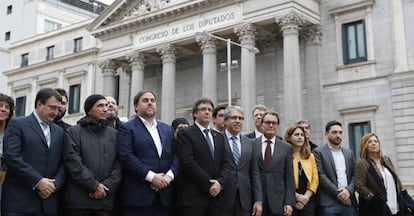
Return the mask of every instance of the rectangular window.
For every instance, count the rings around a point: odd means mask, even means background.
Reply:
[[[79,84],[75,85],[70,86],[69,91],[68,111],[69,114],[78,113],[80,112],[80,95],[81,85]]]
[[[48,32],[56,30],[61,28],[62,26],[62,24],[48,20],[45,19],[44,22],[44,32]]]
[[[9,31],[5,33],[5,41],[6,41],[10,40],[11,32]]]
[[[27,53],[23,54],[21,56],[21,67],[23,67],[28,66],[29,62],[29,54]]]
[[[356,159],[359,160],[359,145],[361,137],[367,133],[369,133],[371,130],[369,121],[365,122],[363,122],[353,123],[349,124],[349,134],[350,146],[351,150],[353,150]]]
[[[16,104],[15,113],[16,117],[20,116],[24,116],[25,114],[26,98],[26,96],[22,96],[24,97],[17,97],[16,100]]]
[[[54,58],[54,47],[56,46],[50,46],[45,49],[47,49],[46,60],[50,60]]]
[[[82,40],[83,38],[81,37],[79,38],[74,39],[74,52],[78,52],[82,50]]]
[[[7,6],[7,15],[12,13],[12,5],[8,5],[10,6]]]
[[[367,59],[366,46],[365,25],[364,21],[360,20],[352,23],[343,24],[342,28],[342,32],[343,50],[344,64],[354,63],[368,60]]]

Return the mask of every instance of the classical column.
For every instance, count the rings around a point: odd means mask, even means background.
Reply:
[[[239,38],[239,41],[242,46],[241,49],[241,105],[246,111],[251,110],[256,103],[256,65],[255,38],[256,30],[254,25],[250,23],[246,23],[248,24],[243,24],[234,28],[234,32],[236,33]],[[250,131],[254,129],[254,126],[252,116],[246,112],[245,117],[244,125],[243,129],[246,131]]]
[[[115,73],[116,65],[115,61],[111,60],[112,59],[108,59],[103,61],[99,64],[100,69],[101,68],[103,76],[103,89],[102,94],[105,95],[115,96]]]
[[[157,52],[161,55],[162,63],[162,88],[161,103],[162,107],[161,112],[161,120],[167,122],[171,122],[175,117],[176,110],[175,97],[175,88],[176,66],[176,50],[173,44],[166,44],[158,48],[157,47]]]
[[[202,86],[202,95],[212,100],[215,105],[217,102],[217,66],[216,51],[216,47],[215,38],[207,35],[197,35],[196,40],[201,47],[202,52],[203,56],[203,63]]]
[[[130,89],[129,116],[131,116],[135,114],[134,103],[134,98],[137,93],[142,90],[143,90],[144,80],[144,63],[145,59],[143,54],[138,51],[134,51],[126,57],[130,63],[131,67],[131,76]]]
[[[283,33],[283,54],[284,76],[284,91],[285,117],[287,125],[294,123],[297,119],[302,119],[302,94],[300,66],[299,43],[299,31],[300,27],[303,23],[303,19],[295,12],[290,12],[292,13],[282,15],[282,16],[276,18],[276,22],[280,25]]]

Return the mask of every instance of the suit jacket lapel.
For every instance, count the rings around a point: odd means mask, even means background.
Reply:
[[[203,133],[198,127],[198,126],[194,124],[192,127],[192,129],[196,131],[195,133],[198,137],[198,140],[201,140],[200,146],[201,144],[203,149],[204,147],[204,149],[210,156],[213,161],[213,158],[211,154],[211,152],[206,139],[204,134]],[[214,135],[213,138],[214,140]]]
[[[325,147],[325,154],[327,155],[330,165],[331,163],[331,167],[333,174],[332,178],[333,177],[334,177],[335,183],[338,184],[336,172],[336,168],[335,163],[333,158],[332,153],[330,149],[329,144],[326,144]],[[345,156],[344,157],[345,159]]]
[[[156,148],[155,144],[150,133],[144,124],[139,117],[140,116],[136,116],[136,124],[137,126],[136,130],[143,131],[145,131],[141,134],[144,136],[144,139],[149,140],[151,143],[151,147],[158,157],[158,152]]]
[[[240,144],[241,149],[240,150],[240,154],[239,165],[241,165],[244,161],[245,163],[246,154],[248,154],[248,150],[253,148],[251,147],[253,146],[248,146],[249,144],[247,140],[248,138],[245,137],[240,135],[240,140],[241,146]]]
[[[47,146],[47,142],[44,134],[42,129],[39,124],[36,118],[33,113],[32,113],[29,119],[29,126],[33,129],[35,133],[39,135],[39,136],[43,142],[43,144]]]

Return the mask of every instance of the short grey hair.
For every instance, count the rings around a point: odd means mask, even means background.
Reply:
[[[224,120],[226,120],[230,118],[231,117],[230,114],[232,111],[236,111],[240,112],[244,117],[244,112],[242,108],[239,106],[230,106],[226,108],[224,112]]]

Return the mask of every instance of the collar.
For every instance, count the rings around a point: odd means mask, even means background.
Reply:
[[[229,140],[230,139],[234,136],[237,137],[238,140],[240,140],[240,133],[239,133],[235,135],[231,134],[226,128],[224,132],[226,136],[226,138],[227,136]]]
[[[154,117],[154,124],[152,127],[147,120],[142,117],[138,115],[137,115],[141,120],[144,124],[146,126],[150,128],[153,127],[157,127],[157,121]]]
[[[37,113],[34,111],[33,113],[35,117],[39,124],[40,125],[44,124],[49,125],[51,124],[49,123],[47,123],[41,120]]]
[[[209,129],[210,131],[213,129],[209,128],[206,128],[199,124],[200,123],[194,122],[197,127],[202,131],[200,132],[204,132],[205,129]]]
[[[341,151],[341,147],[342,149],[341,145],[339,145],[339,149],[337,150],[332,147],[331,144],[327,143],[329,144],[327,144],[329,149],[333,152],[337,152]]]
[[[262,142],[260,143],[264,143],[267,141],[265,140],[269,140],[263,135],[261,136],[261,140]],[[276,136],[272,137],[274,138],[268,139],[272,141],[272,144],[275,144],[276,138]]]

